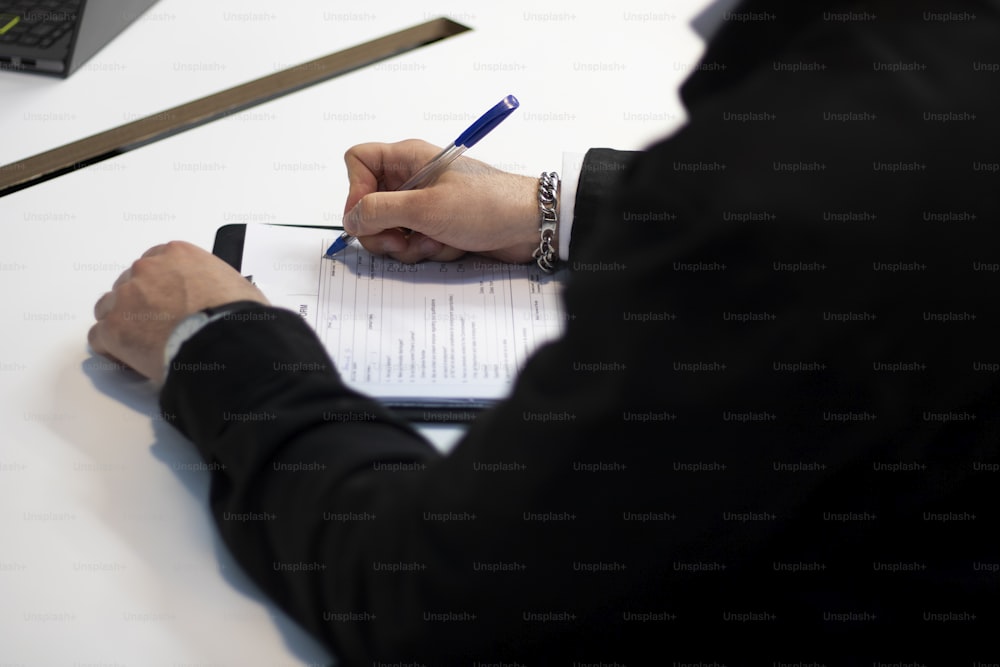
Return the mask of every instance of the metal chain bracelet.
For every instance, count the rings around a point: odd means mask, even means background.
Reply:
[[[539,226],[540,238],[540,245],[532,254],[540,269],[547,273],[554,272],[558,259],[558,253],[555,243],[555,237],[558,224],[558,202],[560,182],[558,174],[554,172],[542,172],[539,182],[538,199],[540,215],[540,222]]]

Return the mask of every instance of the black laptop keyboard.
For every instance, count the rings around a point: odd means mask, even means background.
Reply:
[[[72,28],[76,20],[81,0],[0,0],[0,44],[16,44],[44,48],[49,46]]]

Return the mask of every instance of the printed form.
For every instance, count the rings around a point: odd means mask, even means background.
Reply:
[[[524,265],[508,264],[471,254],[455,262],[404,264],[388,258],[373,256],[356,242],[330,260],[321,256],[339,234],[337,230],[247,224],[242,269],[275,305],[298,312],[316,331],[346,383],[362,392],[388,401],[441,403],[477,401],[490,402],[506,396],[516,375],[534,349],[562,333],[564,323],[559,276],[543,273],[534,263]]]

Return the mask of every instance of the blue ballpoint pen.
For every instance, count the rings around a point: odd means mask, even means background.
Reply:
[[[397,189],[401,191],[417,189],[430,183],[455,160],[492,130],[520,105],[518,101],[513,95],[508,95],[478,119],[448,146]],[[324,257],[330,258],[350,245],[354,237],[344,231],[327,250]]]

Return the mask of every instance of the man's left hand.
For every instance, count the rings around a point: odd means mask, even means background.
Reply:
[[[149,249],[116,280],[110,292],[104,294],[95,304],[94,313],[97,322],[89,330],[88,341],[93,351],[119,361],[152,380],[162,382],[164,375],[164,350],[168,337],[182,319],[203,309],[242,300],[253,300],[268,305],[268,301],[260,291],[223,260],[196,246],[185,242],[175,241]]]

